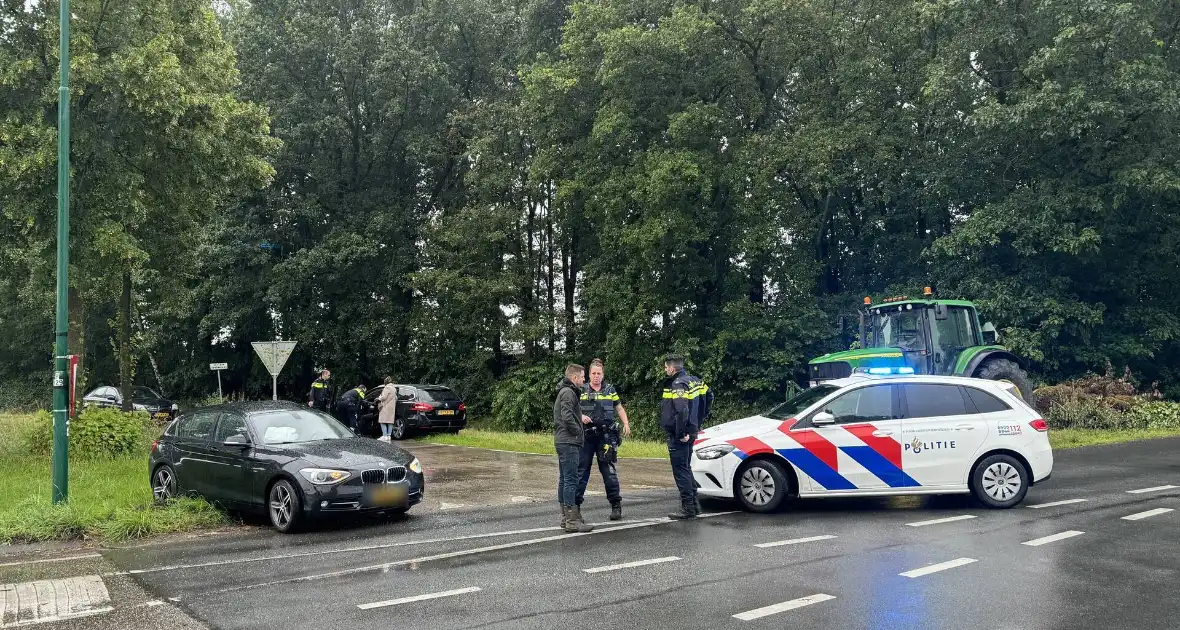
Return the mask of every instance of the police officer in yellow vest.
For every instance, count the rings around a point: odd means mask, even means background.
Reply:
[[[313,381],[309,394],[308,406],[326,413],[329,412],[331,404],[331,396],[329,387],[330,371],[324,368],[319,379]]]
[[[585,437],[580,458],[580,479],[575,499],[577,506],[581,506],[591,474],[592,463],[596,458],[608,499],[612,509],[609,519],[613,521],[622,519],[620,485],[616,470],[617,454],[623,436],[630,436],[630,429],[628,416],[613,385],[604,382],[604,366],[602,360],[596,358],[590,362],[590,379],[584,386],[580,398],[581,413],[591,418],[591,423],[585,427]],[[620,428],[616,417],[623,422]]]
[[[349,390],[343,394],[338,402],[337,408],[342,420],[355,432],[360,430],[358,418],[361,407],[362,401],[364,401],[367,389],[363,384]]]
[[[701,379],[688,373],[684,367],[684,357],[679,355],[668,355],[665,359],[665,372],[668,378],[664,381],[660,412],[660,425],[667,435],[670,461],[674,478],[681,499],[681,510],[668,515],[674,519],[691,519],[699,516],[701,509],[690,465],[693,444],[700,430],[701,424],[709,416],[714,395]]]

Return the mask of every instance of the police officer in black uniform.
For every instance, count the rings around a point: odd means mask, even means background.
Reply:
[[[344,393],[338,401],[337,409],[343,421],[355,432],[360,430],[358,418],[367,388],[362,384]]]
[[[312,384],[309,394],[308,406],[326,413],[330,411],[331,399],[329,384],[330,376],[330,371],[326,369],[322,370],[320,378],[316,379]]]
[[[604,365],[601,359],[596,358],[590,362],[590,380],[584,384],[580,399],[581,413],[591,419],[591,424],[586,426],[585,436],[580,459],[580,478],[576,498],[576,506],[581,506],[590,477],[593,462],[596,458],[611,509],[610,520],[615,521],[622,518],[620,485],[616,468],[618,450],[624,436],[630,436],[629,418],[613,385],[604,382]],[[623,422],[621,428],[615,416]]]
[[[684,358],[678,355],[668,355],[665,360],[665,372],[668,377],[664,383],[660,411],[660,423],[667,435],[670,460],[673,474],[681,498],[681,511],[667,515],[674,519],[691,519],[697,517],[701,511],[690,466],[693,444],[700,430],[700,424],[707,417],[712,405],[713,395],[702,380],[686,372],[684,368]]]

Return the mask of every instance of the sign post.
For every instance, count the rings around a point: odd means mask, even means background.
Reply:
[[[228,363],[210,363],[210,369],[217,372],[219,399],[224,403],[224,398],[222,392],[222,384],[220,374],[222,370],[228,369]]]
[[[69,152],[70,144],[70,96],[69,81],[70,59],[69,51],[71,14],[68,0],[59,0],[59,57],[57,182],[58,186],[57,211],[57,241],[56,314],[53,383],[52,501],[55,505],[68,500],[68,430],[71,411],[65,407],[69,404],[69,387],[67,383],[68,357],[68,334],[69,208],[70,174]]]
[[[252,342],[252,346],[272,377],[272,400],[277,400],[277,377],[298,342],[278,341],[265,341],[263,342]]]

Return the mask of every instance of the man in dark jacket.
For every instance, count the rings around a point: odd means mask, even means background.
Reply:
[[[713,396],[701,379],[687,373],[684,368],[684,358],[677,355],[669,355],[665,360],[665,372],[668,377],[664,384],[660,410],[660,423],[668,438],[668,446],[671,466],[681,501],[681,511],[668,515],[674,519],[691,519],[699,515],[701,510],[690,465],[693,445],[700,430],[700,424],[710,409]]]
[[[566,367],[564,378],[558,387],[553,410],[555,448],[557,452],[559,468],[558,495],[562,510],[561,526],[568,533],[583,533],[592,531],[593,527],[585,524],[575,501],[580,475],[580,459],[584,438],[584,426],[590,423],[590,418],[580,413],[579,400],[586,372],[581,365],[571,364]]]
[[[323,412],[329,412],[331,398],[329,389],[330,371],[325,368],[318,379],[313,382],[309,394],[308,406]]]

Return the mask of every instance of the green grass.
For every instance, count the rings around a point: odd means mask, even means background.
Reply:
[[[545,433],[506,432],[478,429],[467,429],[458,434],[432,434],[416,439],[422,442],[438,444],[447,444],[537,454],[555,454],[552,435]],[[1124,442],[1155,438],[1180,436],[1180,429],[1101,430],[1081,429],[1053,429],[1048,433],[1054,449],[1066,449],[1086,446]],[[667,458],[667,447],[663,442],[626,439],[620,451],[620,458]]]
[[[437,444],[447,444],[537,454],[556,454],[552,434],[542,433],[504,432],[479,429],[466,429],[458,434],[432,434],[418,438],[418,441]],[[620,458],[667,458],[668,452],[666,443],[657,441],[643,441],[625,438],[619,452]]]
[[[1050,442],[1054,449],[1067,449],[1087,446],[1125,442],[1156,438],[1180,436],[1180,429],[1137,429],[1115,430],[1089,429],[1074,429],[1050,429],[1049,434]]]
[[[71,461],[68,503],[56,506],[51,505],[51,468],[49,458],[26,455],[22,438],[32,421],[32,416],[24,414],[0,414],[0,474],[5,482],[0,485],[0,543],[22,543],[55,540],[87,539],[110,542],[120,542],[157,534],[182,532],[229,522],[223,513],[202,500],[182,499],[161,507],[154,505],[148,479],[146,447],[143,455],[108,459]]]

